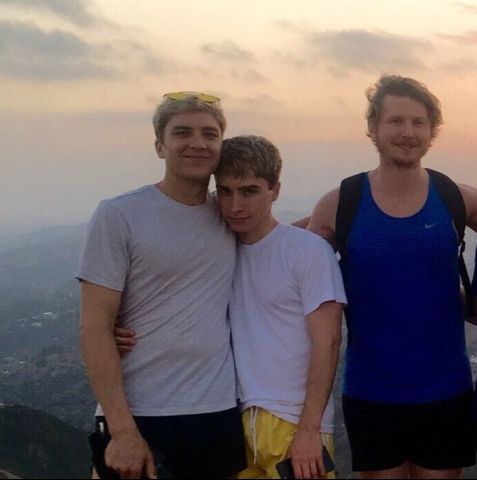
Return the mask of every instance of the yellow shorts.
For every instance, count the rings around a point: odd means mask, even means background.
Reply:
[[[279,479],[280,478],[276,469],[276,464],[287,458],[288,450],[295,434],[297,430],[297,426],[278,417],[263,409],[254,407],[244,411],[242,415],[242,420],[245,432],[247,463],[248,467],[239,473],[236,478],[242,479],[261,478]],[[327,448],[331,456],[334,457],[334,443],[333,434],[322,434],[322,439],[323,443]],[[253,411],[255,411],[255,441],[251,424]],[[329,472],[325,478],[332,479],[336,478],[335,472]]]

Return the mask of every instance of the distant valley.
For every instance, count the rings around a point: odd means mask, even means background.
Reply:
[[[85,232],[85,224],[53,228],[20,237],[0,245],[0,340],[2,347],[0,354],[0,414],[0,469],[15,475],[30,478],[81,478],[87,470],[89,459],[86,436],[91,428],[95,402],[90,390],[81,361],[78,346],[79,290],[77,281],[73,278]],[[337,408],[336,427],[337,464],[341,475],[347,477],[350,473],[349,449],[342,419],[341,409]],[[477,327],[468,327],[469,352],[475,355],[473,367],[477,370]],[[472,232],[468,237],[467,255],[471,272],[477,236]],[[283,212],[277,216],[285,223],[305,216],[299,212]],[[340,378],[335,393],[339,397]],[[465,475],[475,475],[470,469]],[[48,435],[40,435],[46,429]]]
[[[85,225],[53,228],[19,237],[13,241],[2,243],[0,250],[0,340],[2,347],[0,355],[0,464],[0,470],[25,478],[86,478],[89,474],[89,450],[86,431],[91,429],[95,401],[90,391],[80,359],[78,344],[79,292],[77,282],[73,277],[85,231]]]

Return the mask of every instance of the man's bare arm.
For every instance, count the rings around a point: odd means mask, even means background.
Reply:
[[[318,474],[324,475],[325,471],[322,456],[321,421],[333,386],[339,355],[341,340],[341,323],[343,306],[336,302],[330,301],[324,303],[317,309],[305,317],[312,342],[312,347],[308,370],[305,402],[300,418],[299,425],[290,449],[291,456],[296,478],[316,478]]]
[[[460,184],[459,187],[463,197],[466,209],[467,218],[466,225],[470,228],[477,232],[477,188],[469,186]],[[477,314],[471,318],[467,316],[466,321],[475,325],[477,325]],[[465,296],[463,295],[463,300],[465,303]],[[475,300],[477,306],[477,296]]]
[[[466,185],[459,185],[459,188],[462,194],[466,208],[467,216],[467,226],[477,232],[477,188]]]
[[[120,357],[114,340],[113,331],[121,300],[121,293],[113,290],[83,281],[81,285],[81,349],[88,375],[94,392],[104,412],[112,439],[106,450],[105,459],[107,465],[118,472],[122,478],[139,478],[143,472],[147,474],[148,478],[155,478],[153,457],[146,443],[140,434],[129,410],[123,384],[123,380],[120,362]]]
[[[311,218],[312,217],[308,216],[293,222],[292,223],[291,225],[304,229],[307,229],[308,226]]]
[[[338,208],[339,194],[340,189],[338,188],[329,192],[320,199],[313,210],[310,221],[307,229],[323,237],[336,249],[335,234],[335,228],[337,208]]]

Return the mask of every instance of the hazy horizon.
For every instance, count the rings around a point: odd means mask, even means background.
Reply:
[[[427,84],[441,100],[445,123],[423,165],[441,170],[459,182],[477,186],[477,142],[472,121],[477,105],[477,59],[475,55],[477,2],[437,0],[431,4],[406,0],[396,3],[367,0],[337,0],[331,3],[319,0],[276,1],[271,3],[244,0],[235,6],[218,0],[191,2],[184,0],[138,0],[129,3],[110,0],[71,0],[55,3],[47,0],[0,0],[0,88],[2,92],[0,143],[0,237],[53,225],[87,222],[99,200],[160,180],[164,167],[154,152],[151,119],[154,108],[164,92],[193,89],[219,95],[229,122],[225,137],[249,133],[265,135],[280,148],[284,162],[281,197],[276,206],[276,210],[310,211],[319,197],[348,175],[375,167],[378,157],[365,133],[365,91],[385,71],[411,76]]]

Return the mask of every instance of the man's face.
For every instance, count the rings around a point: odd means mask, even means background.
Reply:
[[[165,127],[162,139],[156,141],[156,150],[160,158],[164,158],[166,163],[166,176],[171,176],[177,179],[188,180],[207,180],[216,168],[218,164],[222,142],[222,135],[219,124],[211,114],[204,112],[187,112],[174,115]]]
[[[411,167],[419,164],[421,158],[425,155],[431,144],[431,125],[427,110],[424,104],[418,102],[408,97],[402,97],[390,95],[386,95],[383,100],[382,111],[378,122],[370,125],[370,134],[380,154],[381,161],[403,167]]]
[[[240,178],[233,176],[224,176],[216,177],[218,200],[220,210],[227,224],[233,231],[237,233],[240,239],[246,243],[252,243],[258,240],[267,234],[274,221],[272,214],[272,204],[278,196],[280,184],[278,183],[270,189],[265,179],[251,175],[244,178]]]

